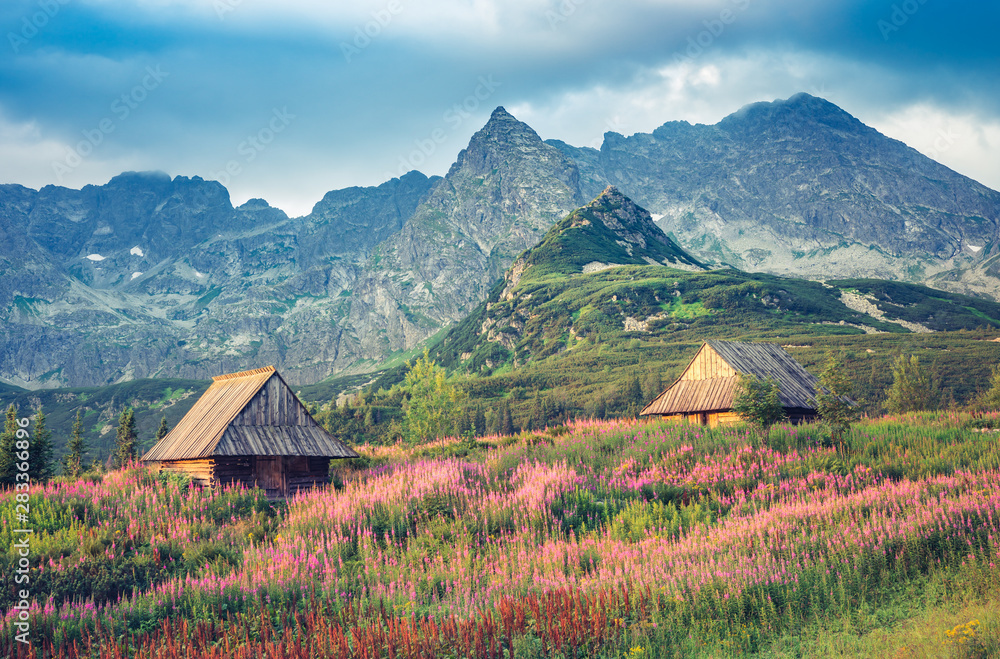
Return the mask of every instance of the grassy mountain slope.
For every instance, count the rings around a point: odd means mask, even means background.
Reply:
[[[650,215],[613,187],[609,187],[592,202],[571,213],[549,230],[538,244],[525,252],[514,267],[523,268],[534,280],[554,273],[562,274],[584,272],[592,264],[599,268],[614,265],[660,263],[686,269],[704,270],[704,266],[684,251],[654,224]]]

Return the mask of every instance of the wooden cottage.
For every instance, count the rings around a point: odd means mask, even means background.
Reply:
[[[328,481],[330,459],[359,457],[355,452],[330,434],[315,421],[274,368],[269,367],[213,377],[213,383],[177,425],[142,457],[142,461],[156,465],[159,469],[190,474],[196,483],[204,485],[239,483],[264,489],[269,497],[284,497]]]
[[[641,411],[640,416],[685,420],[710,427],[739,422],[739,416],[732,411],[734,393],[740,375],[751,375],[762,379],[772,377],[779,382],[781,402],[789,419],[793,424],[818,419],[814,396],[819,387],[817,379],[805,369],[780,346],[771,344],[722,341],[707,341],[698,351],[679,378]]]

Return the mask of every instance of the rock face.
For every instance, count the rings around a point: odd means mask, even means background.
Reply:
[[[291,219],[259,198],[233,209],[227,191],[218,183],[157,173],[125,173],[103,186],[89,186],[79,191],[49,186],[38,192],[17,186],[0,187],[0,236],[6,237],[0,256],[0,304],[6,323],[0,333],[0,379],[28,388],[106,384],[146,376],[197,378],[274,363],[291,383],[313,383],[333,373],[367,370],[392,352],[409,349],[447,323],[460,319],[481,300],[518,254],[536,242],[552,224],[581,202],[577,169],[558,149],[544,143],[531,129],[500,108],[472,139],[444,180],[413,172],[373,188],[351,188],[327,193],[308,216]]]
[[[551,143],[576,161],[591,194],[597,187],[612,183],[655,215],[659,225],[698,258],[743,269],[818,278],[875,277],[920,282],[961,292],[998,297],[997,271],[988,261],[999,253],[1000,194],[964,177],[897,141],[885,137],[827,101],[802,93],[787,100],[749,105],[712,126],[669,122],[649,134],[622,135],[607,132],[601,150],[579,149],[557,142]]]
[[[103,384],[147,376],[197,378],[268,364],[277,365],[292,384],[315,382],[331,374],[367,371],[391,354],[407,350],[475,308],[521,252],[538,243],[550,228],[610,185],[617,187],[585,218],[597,232],[566,232],[554,239],[574,268],[591,271],[632,259],[698,266],[700,262],[811,278],[878,277],[918,282],[998,298],[1000,195],[869,128],[827,101],[802,94],[788,100],[750,105],[712,126],[670,122],[649,134],[607,135],[600,151],[542,139],[530,128],[499,107],[442,179],[413,172],[378,186],[331,191],[305,217],[291,218],[258,198],[234,209],[224,187],[215,182],[156,173],[125,173],[102,186],[73,190],[51,186],[35,191],[13,184],[0,188],[0,380],[30,388]],[[625,195],[647,210],[675,244],[648,232],[648,218],[637,223]],[[579,253],[602,253],[604,257],[577,264],[575,239],[595,242]]]
[[[500,108],[495,109],[487,125],[473,136],[467,148],[460,152],[454,165],[401,230],[378,247],[349,300],[351,306],[347,322],[352,332],[344,343],[351,346],[351,354],[376,362],[391,351],[408,350],[449,322],[458,321],[486,297],[492,285],[520,253],[537,242],[553,224],[583,202],[576,166],[556,148],[543,142],[532,129]]]
[[[278,364],[292,381],[317,381],[330,373],[338,355],[347,301],[373,247],[399,231],[437,180],[415,172],[373,188],[353,188],[328,193],[309,216],[293,219],[259,199],[234,208],[224,187],[214,182],[155,173],[126,173],[103,186],[88,186],[78,191],[50,186],[36,192],[19,186],[0,187],[0,232],[4,238],[0,259],[0,307],[5,315],[0,335],[0,379],[28,387],[103,384],[148,376],[203,377],[262,364]]]

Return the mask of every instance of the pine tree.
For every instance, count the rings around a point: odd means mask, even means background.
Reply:
[[[0,487],[11,487],[16,483],[17,465],[18,460],[16,458],[19,425],[17,417],[17,409],[12,403],[7,409],[3,431],[0,435]]]
[[[529,420],[530,430],[539,431],[544,429],[547,424],[547,420],[545,416],[540,393],[536,393],[533,401]]]
[[[832,352],[827,352],[827,365],[819,379],[819,384],[826,390],[816,395],[817,410],[824,421],[830,429],[832,438],[842,448],[843,435],[850,430],[851,424],[859,418],[860,410],[848,397],[853,391],[853,384],[845,369],[843,362]]]
[[[113,463],[116,468],[120,468],[126,465],[137,457],[137,437],[134,416],[134,412],[131,407],[124,408],[119,417],[116,438],[116,446]]]
[[[157,443],[165,437],[169,433],[169,428],[166,420],[165,415],[163,415],[155,436],[155,441]]]
[[[482,435],[487,433],[487,423],[484,411],[482,407],[477,405],[475,409],[474,424],[476,435]]]
[[[29,474],[32,481],[45,483],[54,475],[53,452],[51,433],[46,427],[46,420],[43,412],[40,408],[36,414],[30,451]]]
[[[80,410],[78,410],[71,433],[71,437],[67,447],[68,453],[65,457],[63,463],[63,474],[67,476],[75,478],[79,476],[84,469],[84,460],[88,451],[85,439],[83,433],[83,424]]]
[[[471,430],[471,421],[469,415],[463,412],[457,415],[454,428],[454,434],[459,437],[464,437],[469,435]]]
[[[920,363],[917,355],[912,355],[908,358],[903,355],[899,355],[893,365],[893,383],[887,392],[886,409],[891,413],[899,414],[914,411],[923,411],[937,409],[939,396],[934,383],[926,369]]]

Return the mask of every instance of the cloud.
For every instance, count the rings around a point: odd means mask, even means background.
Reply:
[[[148,168],[209,178],[235,160],[241,171],[228,182],[235,202],[259,195],[295,214],[306,211],[329,189],[359,184],[376,185],[408,166],[441,175],[495,106],[501,104],[544,136],[597,147],[605,131],[647,132],[670,120],[713,123],[747,103],[787,97],[802,90],[825,98],[897,139],[927,141],[922,121],[947,130],[949,120],[973,137],[958,141],[940,158],[959,171],[973,172],[988,184],[988,163],[999,161],[994,127],[1000,120],[1000,64],[991,33],[1000,16],[1000,7],[981,3],[974,7],[915,0],[818,2],[783,0],[430,0],[367,0],[348,4],[309,0],[71,0],[17,50],[0,57],[0,108],[8,128],[31,126],[34,137],[0,134],[0,151],[22,159],[26,166],[0,165],[3,179],[38,186],[59,149],[70,149],[109,116],[116,127],[66,181],[74,185],[103,182],[122,169]],[[170,74],[123,121],[111,110],[111,104],[141,84],[149,66]],[[13,0],[0,7],[0,23],[16,33],[38,10],[38,0]],[[266,127],[274,111],[286,108],[296,119],[262,149],[240,147]],[[483,99],[475,96],[482,77],[499,83]],[[475,100],[456,122],[454,108]],[[914,9],[894,17],[894,6]],[[881,20],[896,28],[886,33]]]
[[[996,118],[985,118],[971,113],[957,114],[941,108],[920,103],[870,121],[870,125],[884,134],[899,140],[937,161],[960,173],[996,190],[1000,190],[1000,171],[997,167],[997,155],[1000,151],[1000,121]]]
[[[0,113],[0,182],[14,182],[37,189],[50,184],[79,188],[90,183],[103,183],[123,171],[141,169],[154,169],[152,162],[138,157],[134,154],[118,154],[108,157],[94,157],[85,159],[73,170],[60,176],[55,164],[63,162],[75,145],[44,136],[36,122],[11,122]]]

